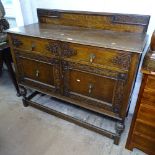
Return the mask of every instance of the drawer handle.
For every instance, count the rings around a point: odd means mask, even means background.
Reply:
[[[39,72],[40,74],[39,70],[36,70],[36,77],[39,77]]]
[[[89,55],[89,62],[92,63],[93,63],[94,58],[95,60],[96,55],[92,53]]]
[[[90,95],[92,93],[93,85],[94,84],[89,84],[89,87],[88,85],[89,90],[88,91]]]
[[[36,46],[33,42],[31,46],[31,51],[34,51],[36,47]]]

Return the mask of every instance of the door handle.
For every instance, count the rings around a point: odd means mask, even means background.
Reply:
[[[36,47],[36,46],[33,42],[31,45],[31,51],[34,51]]]
[[[36,77],[39,77],[40,72],[38,71],[40,70],[36,70]]]
[[[93,53],[92,52],[89,56],[89,62],[92,63],[93,63],[94,58],[95,60],[96,55]]]
[[[91,94],[92,93],[93,85],[94,84],[89,84],[88,89],[88,93]]]

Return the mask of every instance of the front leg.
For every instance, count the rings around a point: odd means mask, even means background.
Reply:
[[[19,86],[20,94],[23,98],[22,100],[23,102],[24,107],[25,107],[29,106],[28,102],[26,101],[27,97],[27,89],[23,86]]]
[[[123,121],[119,122],[121,121],[117,122],[115,127],[116,131],[116,135],[117,135],[114,139],[114,144],[118,145],[120,140],[121,135],[125,128],[124,121],[122,122]]]

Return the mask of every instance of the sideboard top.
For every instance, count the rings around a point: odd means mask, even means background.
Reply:
[[[93,12],[79,11],[53,10],[41,9],[37,9],[38,19],[39,19],[39,23],[26,26],[17,28],[11,29],[7,32],[13,33],[30,36],[50,39],[82,44],[107,48],[117,49],[119,50],[135,52],[142,53],[143,49],[146,42],[146,32],[149,24],[150,16],[146,15],[142,15],[124,14]]]
[[[142,33],[121,32],[106,30],[101,30],[78,27],[68,26],[59,25],[43,24],[35,23],[37,24],[33,24],[21,27],[13,28],[8,31],[10,33],[23,35],[28,36],[43,38],[57,40],[87,45],[114,49],[126,51],[136,52],[141,53],[143,50],[144,46],[146,42],[146,35]]]

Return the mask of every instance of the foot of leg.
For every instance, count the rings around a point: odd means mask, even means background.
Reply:
[[[124,123],[122,122],[117,122],[115,127],[116,131],[116,135],[117,134],[115,138],[114,139],[114,144],[118,145],[120,140],[121,133],[122,133],[125,127]]]

